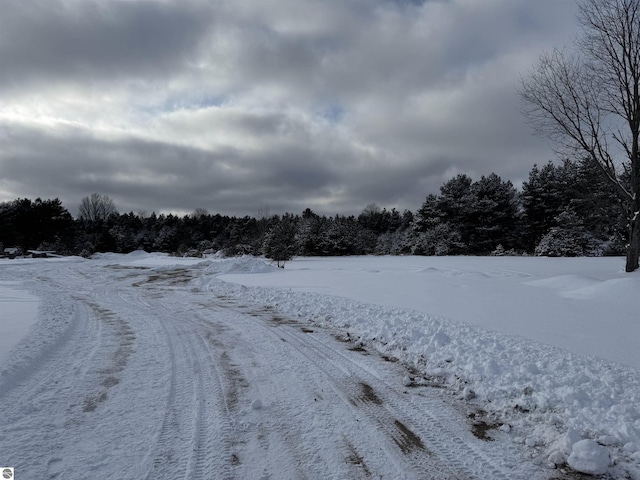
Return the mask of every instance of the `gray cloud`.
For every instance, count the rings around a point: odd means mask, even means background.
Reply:
[[[533,163],[545,163],[553,154],[544,142],[534,137],[518,112],[517,81],[545,47],[567,43],[574,24],[574,2],[509,0],[476,1],[345,0],[337,3],[308,0],[264,0],[257,2],[178,0],[28,0],[4,3],[0,25],[0,201],[21,197],[60,197],[72,211],[83,196],[95,191],[112,196],[121,210],[190,212],[197,207],[234,215],[254,214],[266,204],[273,212],[302,211],[307,206],[321,213],[358,213],[367,203],[414,210],[451,175],[466,173],[476,177],[494,172],[517,183],[525,178]]]
[[[147,77],[171,74],[173,69],[182,68],[195,58],[201,38],[210,26],[211,14],[207,8],[188,2],[165,3],[148,0],[135,2],[121,1],[107,1],[28,0],[23,2],[3,2],[0,29],[0,85],[7,86],[54,81],[76,82],[85,80],[110,82],[115,78],[124,80],[140,76]]]

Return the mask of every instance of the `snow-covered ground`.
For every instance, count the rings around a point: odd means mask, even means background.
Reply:
[[[72,478],[117,475],[121,478],[359,478],[570,478],[569,468],[610,478],[640,478],[640,274],[623,274],[621,258],[563,259],[508,257],[371,257],[295,259],[280,270],[257,258],[178,259],[164,255],[138,252],[128,255],[102,255],[95,259],[0,261],[0,280],[38,297],[40,308],[33,327],[0,366],[0,464],[17,467],[19,478]],[[33,314],[6,309],[16,322]]]
[[[0,365],[6,360],[9,355],[12,348],[24,337],[35,320],[38,307],[38,300],[39,299],[16,287],[20,285],[16,282],[6,281],[0,281]]]
[[[402,308],[479,326],[490,330],[517,335],[558,347],[574,353],[591,355],[640,368],[640,275],[623,272],[624,258],[477,257],[341,257],[336,258],[303,258],[287,263],[285,269],[274,269],[266,275],[224,275],[223,279],[249,286],[266,286],[345,297],[364,303]]]
[[[575,442],[588,437],[607,447],[612,458],[632,460],[636,477],[640,475],[640,339],[640,274],[622,272],[622,258],[445,257],[345,257],[330,259],[299,259],[262,275],[226,274],[219,278],[250,287],[252,300],[273,305],[281,311],[345,329],[352,337],[414,365],[429,376],[444,378],[465,396],[477,396],[500,421],[512,425],[514,441],[542,448],[550,463],[568,460]],[[596,457],[601,448],[592,444],[594,451]],[[249,296],[243,290],[235,295]]]

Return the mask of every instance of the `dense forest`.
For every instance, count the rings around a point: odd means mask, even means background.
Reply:
[[[370,203],[358,216],[321,216],[308,209],[300,214],[264,215],[260,218],[223,216],[198,209],[186,216],[118,213],[110,197],[97,194],[84,198],[79,208],[78,218],[74,219],[60,200],[20,199],[0,204],[0,245],[24,252],[35,250],[87,256],[100,251],[127,253],[139,249],[183,255],[194,255],[222,251],[227,255],[250,254],[266,256],[280,262],[297,255],[331,256],[372,254],[385,255],[482,255],[529,254],[553,256],[592,256],[624,254],[627,231],[623,206],[595,168],[587,162],[565,161],[557,165],[550,162],[541,168],[534,165],[520,191],[494,173],[474,181],[466,175],[459,175],[442,184],[439,194],[430,194],[416,212],[391,210]]]

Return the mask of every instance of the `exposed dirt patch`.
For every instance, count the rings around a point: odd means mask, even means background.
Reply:
[[[225,346],[224,345],[212,332],[208,331],[205,334],[205,336],[206,340],[213,346],[217,348],[222,348]]]
[[[482,420],[472,423],[471,430],[474,436],[480,440],[489,441],[493,441],[493,439],[487,434],[492,430],[496,429],[498,427],[495,425]]]
[[[116,374],[122,372],[123,368],[122,366],[113,365],[107,366],[109,367],[98,369],[97,371],[100,375],[111,376]]]
[[[386,355],[381,355],[381,358],[385,361],[391,363],[396,363],[400,360],[398,358]]]
[[[82,411],[86,413],[95,411],[101,403],[107,400],[107,392],[103,392],[96,396],[90,396],[85,398],[83,402]]]
[[[358,339],[355,339],[350,336],[348,332],[345,334],[335,334],[334,337],[337,340],[343,343],[347,343],[352,345],[347,349],[350,351],[359,352],[365,354],[370,354],[363,346]]]
[[[293,320],[284,318],[279,316],[273,316],[270,318],[270,322],[275,325],[279,326],[286,325],[290,325],[297,326],[300,324],[299,323]],[[307,333],[311,333],[309,332],[304,332]]]
[[[427,388],[425,387],[432,388],[445,389],[446,385],[442,377],[432,377],[419,375],[414,378],[410,385],[407,386],[407,388],[421,388],[419,387]]]
[[[394,441],[404,454],[408,454],[414,450],[418,449],[423,451],[427,451],[421,439],[403,423],[398,420],[395,420],[394,424],[398,431],[398,436],[393,437]]]
[[[377,396],[373,388],[369,384],[362,382],[359,383],[361,389],[361,393],[360,400],[366,403],[372,403],[376,405],[380,405],[384,402]]]
[[[234,299],[228,295],[222,294],[218,294],[217,293],[216,298],[222,301],[231,301]]]
[[[175,285],[183,285],[192,280],[192,276],[189,270],[181,268],[166,270],[155,274],[149,275],[146,279],[133,283],[132,286],[137,287],[151,283],[164,282],[168,285],[174,286]]]
[[[121,381],[116,377],[112,376],[108,376],[103,380],[102,385],[107,388],[108,388],[112,387],[116,385]]]
[[[311,329],[306,327],[301,327],[301,331],[304,333],[314,333],[314,330]]]
[[[229,381],[229,384],[225,393],[229,407],[234,409],[238,407],[241,392],[245,390],[249,387],[249,383],[244,377],[236,364],[232,363],[228,354],[225,350],[220,356],[220,363],[223,369],[225,375]]]
[[[137,287],[139,287],[146,284],[155,282],[159,280],[161,278],[157,275],[151,275],[144,279],[133,283],[132,286]]]
[[[491,431],[496,430],[499,426],[497,423],[489,421],[485,418],[486,412],[479,410],[468,415],[468,416],[473,422],[471,426],[471,431],[474,436],[479,439],[485,441],[493,441],[493,438],[489,435]]]
[[[347,349],[350,351],[358,352],[369,355],[368,354],[368,351],[364,348],[362,346],[356,345],[358,346],[354,346]]]
[[[106,268],[117,270],[147,270],[148,268],[149,267],[137,266],[116,265],[107,265]]]
[[[364,476],[368,478],[371,477],[371,472],[366,464],[363,459],[352,445],[348,443],[347,445],[348,451],[347,462],[351,464],[361,468]]]
[[[88,306],[92,309],[99,321],[100,321],[109,327],[115,339],[117,346],[111,357],[111,362],[103,368],[97,369],[96,372],[101,378],[100,384],[102,388],[100,392],[94,395],[86,397],[83,402],[82,412],[92,412],[96,410],[100,404],[107,400],[107,391],[111,388],[119,384],[120,380],[118,376],[127,366],[130,355],[134,353],[134,346],[136,335],[128,323],[120,318],[113,312],[107,309],[101,307],[93,303],[88,303]]]
[[[592,480],[595,478],[601,478],[599,477],[595,477],[591,475],[581,473],[571,470],[567,466],[567,469],[560,470],[556,473],[552,474],[549,480]],[[603,477],[608,479],[609,477]]]

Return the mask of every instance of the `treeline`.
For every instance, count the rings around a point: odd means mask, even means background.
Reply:
[[[370,204],[357,216],[321,216],[308,209],[301,213],[255,217],[232,217],[209,213],[201,208],[187,216],[123,213],[118,213],[110,198],[95,194],[82,200],[79,219],[73,218],[59,200],[20,199],[0,204],[0,243],[5,247],[18,247],[21,251],[40,250],[88,256],[100,250],[125,253],[138,249],[186,255],[223,251],[228,255],[247,254],[264,255],[279,261],[295,255],[333,256],[337,255],[390,254],[445,255],[530,254],[554,256],[615,255],[624,253],[627,231],[621,204],[594,166],[588,163],[567,160],[558,166],[550,162],[541,168],[534,166],[520,191],[494,173],[475,181],[465,175],[458,175],[441,186],[439,195],[430,194],[417,212],[390,210]]]

